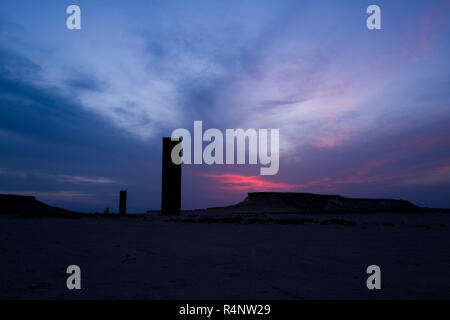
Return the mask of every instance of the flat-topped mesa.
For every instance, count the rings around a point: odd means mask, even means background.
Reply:
[[[68,214],[73,213],[71,211],[50,206],[37,200],[34,196],[13,195],[7,194],[0,194],[0,215],[51,215]]]
[[[348,198],[337,195],[325,195],[306,193],[261,192],[255,192],[253,193],[248,193],[248,197],[242,202],[229,208],[239,212],[316,212],[320,213],[335,212],[361,213],[370,212],[419,212],[423,209],[405,200],[381,199]]]

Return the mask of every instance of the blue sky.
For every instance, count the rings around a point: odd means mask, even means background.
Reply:
[[[404,198],[425,206],[450,207],[450,67],[450,25],[447,17],[450,1],[103,1],[21,1],[1,1],[0,12],[0,184],[0,193],[32,194],[49,203],[81,211],[100,211],[107,207],[116,210],[119,189],[128,189],[130,211],[159,209],[161,177],[161,136],[168,136],[176,128],[192,129],[194,120],[202,120],[204,128],[280,128],[280,172],[275,176],[259,177],[259,166],[184,166],[183,171],[183,208],[191,208],[230,204],[242,200],[248,191],[291,191],[341,194],[347,196]],[[71,31],[66,28],[66,7],[71,4],[80,5],[82,13],[82,30]],[[366,8],[371,4],[380,5],[382,14],[382,30],[372,31],[366,28]]]

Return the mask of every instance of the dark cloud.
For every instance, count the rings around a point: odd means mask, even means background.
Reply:
[[[66,85],[75,90],[96,91],[102,91],[106,88],[107,84],[105,81],[103,81],[99,80],[92,75],[85,74],[81,73],[72,73],[70,77],[66,82]]]
[[[71,190],[63,195],[90,193],[94,198],[77,199],[72,202],[66,197],[55,199],[57,205],[70,205],[72,209],[89,210],[99,209],[114,203],[115,193],[122,187],[134,188],[136,196],[154,187],[153,193],[156,198],[159,184],[148,182],[159,178],[159,164],[160,152],[159,139],[152,143],[144,143],[118,129],[107,121],[85,110],[77,101],[76,97],[66,97],[50,87],[32,83],[40,71],[40,67],[19,55],[15,55],[10,52],[0,51],[0,67],[14,61],[14,70],[19,70],[24,75],[32,75],[32,78],[19,78],[10,73],[0,73],[0,146],[2,153],[0,157],[2,170],[11,170],[21,175],[0,175],[0,190],[23,190],[45,192],[50,194],[60,191]],[[83,177],[82,181],[103,181],[107,179],[119,181],[121,185],[83,185],[71,183],[80,179],[71,180],[51,179],[62,175]],[[134,209],[151,207],[150,197],[143,196],[135,201]]]

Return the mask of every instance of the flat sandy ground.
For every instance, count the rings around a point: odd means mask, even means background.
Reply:
[[[340,215],[347,221],[357,222],[354,226],[334,223],[320,225],[321,221],[339,218],[329,215],[291,215],[277,218],[297,219],[306,218],[316,220],[302,224],[258,223],[193,223],[169,221],[156,215],[139,218],[85,218],[73,219],[0,217],[0,299],[450,299],[450,214]],[[82,289],[70,291],[66,288],[66,267],[73,264],[80,265],[82,273]],[[373,264],[380,265],[382,290],[369,291],[366,287],[366,267]]]

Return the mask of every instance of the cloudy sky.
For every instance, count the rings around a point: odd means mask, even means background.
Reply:
[[[50,204],[83,211],[117,210],[118,190],[129,190],[129,211],[159,210],[161,177],[161,139],[177,128],[193,129],[193,120],[203,120],[203,128],[280,128],[280,170],[276,176],[259,176],[259,165],[221,166],[192,165],[183,167],[183,208],[192,208],[231,204],[242,200],[248,191],[290,191],[327,193],[358,197],[389,197],[406,199],[425,206],[450,207],[450,19],[450,1],[401,0],[231,1],[24,1],[4,0],[0,4],[0,193],[30,194]],[[366,9],[371,3],[381,6],[382,30],[372,31],[366,28]],[[81,7],[82,30],[66,29],[66,7],[74,3]]]

